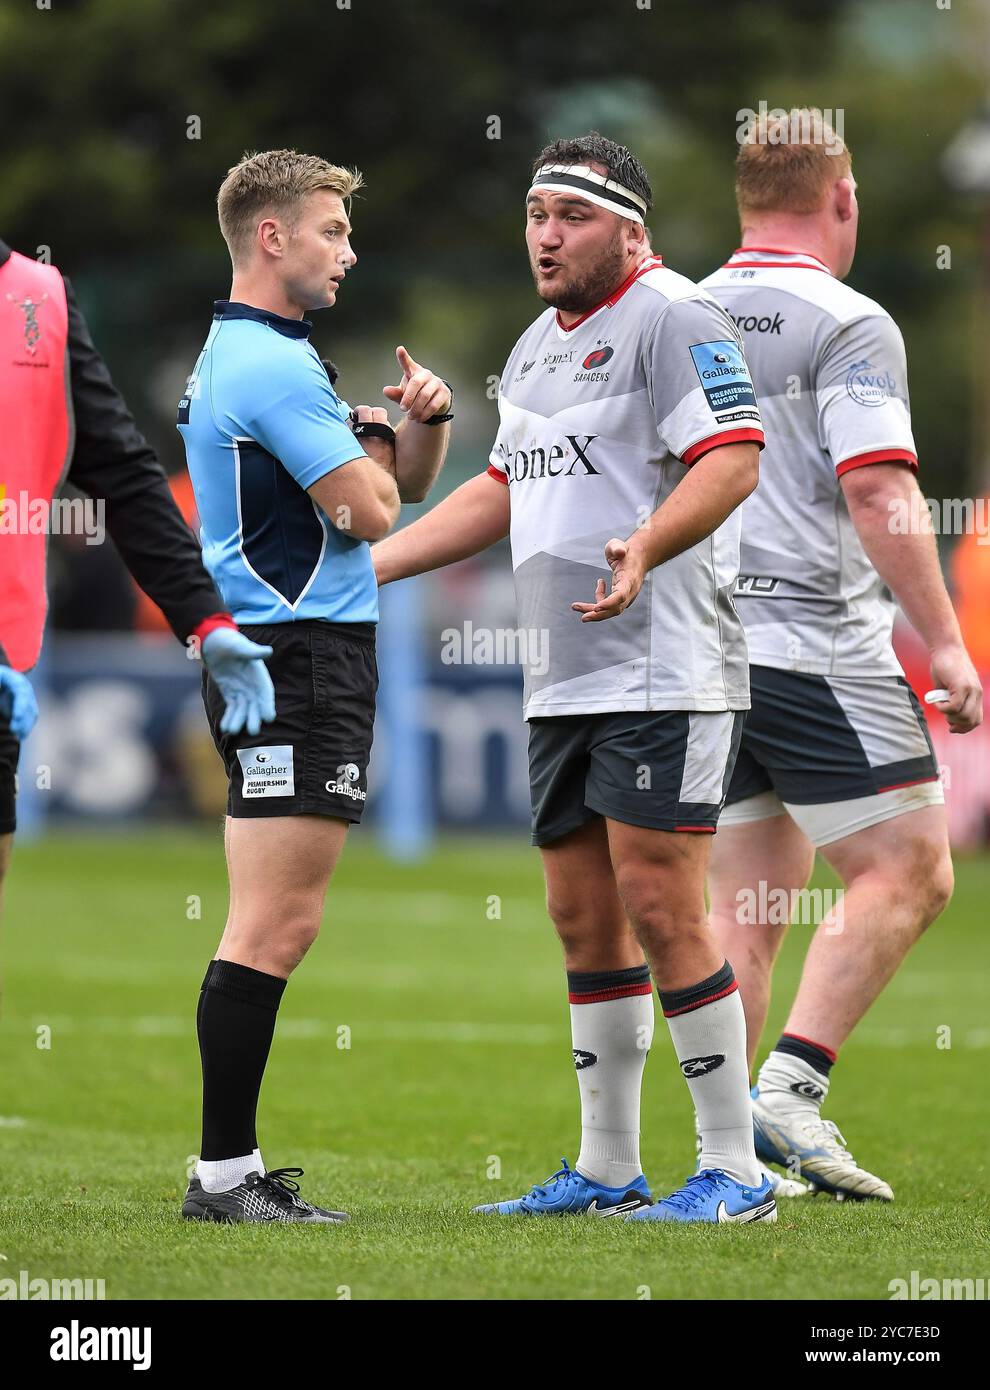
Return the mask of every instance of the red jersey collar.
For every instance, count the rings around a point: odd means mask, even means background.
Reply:
[[[752,245],[735,249],[725,265],[732,268],[743,266],[778,268],[783,267],[813,269],[832,275],[827,265],[811,253],[764,246]]]
[[[607,297],[588,310],[570,325],[565,325],[561,322],[559,309],[556,314],[557,327],[563,332],[573,331],[594,314],[604,307],[612,307],[628,290],[636,280],[649,271],[658,268],[662,268],[662,257],[658,254],[653,253],[644,258],[634,269],[624,282]]]

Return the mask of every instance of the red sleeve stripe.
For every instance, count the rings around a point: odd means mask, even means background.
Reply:
[[[506,474],[489,463],[487,470],[488,475],[496,479],[505,485],[508,485],[508,479]]]
[[[599,1002],[606,1002],[627,997],[651,995],[652,991],[652,984],[648,981],[640,983],[616,987],[592,993],[569,992],[567,1001],[571,1004],[587,1004]]]
[[[915,455],[906,449],[894,448],[876,450],[853,456],[840,462],[836,467],[836,475],[840,476],[853,469],[872,464],[884,462],[902,463],[910,466],[915,472],[918,468],[918,461]]]
[[[719,446],[741,442],[754,442],[763,448],[765,440],[762,430],[747,428],[722,432],[691,445],[682,456],[682,461],[686,466],[690,466],[706,453]]]
[[[686,1005],[678,1009],[663,1010],[664,1017],[671,1018],[690,1012],[726,997],[738,989],[738,983],[735,980],[726,988],[713,994]]]

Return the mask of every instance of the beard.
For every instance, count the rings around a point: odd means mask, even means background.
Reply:
[[[537,267],[531,267],[539,296],[550,306],[571,313],[581,314],[601,303],[620,284],[625,266],[625,254],[621,247],[621,228],[616,233],[595,264],[582,275],[572,276],[562,283],[557,283],[540,290]]]

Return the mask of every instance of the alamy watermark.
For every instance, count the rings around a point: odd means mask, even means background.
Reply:
[[[74,535],[84,537],[87,545],[102,544],[106,538],[105,515],[105,502],[103,498],[61,497],[50,500],[40,497],[33,497],[22,488],[17,495],[6,496],[4,487],[0,484],[0,535]]]
[[[953,1300],[957,1301],[986,1300],[990,1297],[990,1280],[983,1277],[947,1278],[922,1277],[919,1270],[911,1270],[909,1278],[898,1277],[891,1279],[887,1285],[891,1301],[904,1300]]]
[[[888,527],[890,534],[922,534],[955,536],[976,535],[978,545],[990,545],[990,497],[928,499],[917,491],[913,491],[906,497],[891,498],[888,503],[889,520]]]
[[[29,1270],[21,1269],[16,1277],[0,1277],[0,1301],[28,1301],[37,1300],[66,1301],[77,1300],[90,1301],[107,1299],[105,1280],[101,1278],[55,1278],[31,1277]]]
[[[109,1362],[131,1362],[133,1371],[142,1371],[151,1367],[151,1326],[97,1326],[81,1324],[79,1320],[73,1320],[66,1326],[55,1326],[51,1332],[50,1358],[54,1361]]]
[[[549,633],[547,629],[525,628],[496,628],[476,627],[468,619],[461,628],[445,628],[441,634],[441,662],[446,665],[523,665],[533,675],[546,675],[549,669]]]
[[[841,934],[844,926],[844,890],[828,888],[770,888],[766,880],[760,880],[755,887],[738,889],[736,896],[736,920],[739,925],[777,926],[802,925],[816,926],[825,922],[824,931],[827,935]]]
[[[738,143],[781,144],[818,144],[823,146],[829,155],[840,154],[844,147],[844,109],[796,109],[789,111],[778,108],[769,108],[766,100],[761,100],[757,112],[748,107],[736,111],[737,126],[736,137]]]

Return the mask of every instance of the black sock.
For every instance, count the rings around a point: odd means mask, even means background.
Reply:
[[[234,962],[215,960],[210,963],[203,982],[197,1014],[197,1027],[203,1072],[203,1125],[200,1158],[213,1161],[250,1154],[257,1146],[256,1113],[261,1084],[274,1032],[277,1010],[287,981]]]
[[[201,988],[197,1009],[196,1021],[197,1025],[197,1035],[200,1036],[200,1028],[205,997],[205,992],[211,980],[217,961],[214,959],[209,962],[205,976]]]
[[[809,1039],[784,1032],[775,1046],[774,1051],[799,1058],[807,1063],[822,1075],[827,1077],[836,1059],[836,1054]]]

